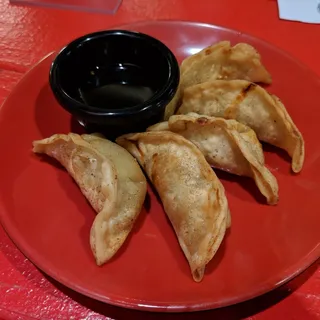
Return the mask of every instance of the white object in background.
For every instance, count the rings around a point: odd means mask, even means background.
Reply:
[[[278,0],[279,15],[281,19],[297,21],[309,23],[320,23],[320,0]]]

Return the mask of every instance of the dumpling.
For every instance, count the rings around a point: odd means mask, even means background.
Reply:
[[[199,53],[187,57],[182,63],[180,67],[180,85],[174,98],[168,106],[167,105],[165,120],[175,113],[176,109],[180,105],[184,90],[190,86],[212,80],[221,79],[226,80],[241,79],[253,82],[260,82],[268,84],[272,82],[271,76],[261,62],[261,57],[257,50],[250,45],[245,43],[239,43],[232,47],[229,41],[221,41],[200,51]]]
[[[232,47],[229,41],[222,41],[202,50],[198,53],[188,57],[183,61],[180,67],[181,73],[181,84],[184,89],[192,85],[201,83],[206,81],[220,79],[226,80],[241,79],[253,82],[260,82],[268,84],[272,82],[271,76],[261,62],[261,57],[257,50],[249,44],[243,43],[239,43]]]
[[[169,130],[181,135],[195,144],[201,150],[209,164],[214,167],[240,176],[245,176],[253,178],[261,193],[266,197],[268,204],[275,205],[278,201],[278,184],[276,179],[268,169],[264,165],[264,157],[262,147],[253,130],[235,120],[226,120],[222,118],[218,118],[199,115],[194,113],[190,113],[186,115],[175,115],[170,117],[168,122],[163,122],[152,126],[147,129],[149,131],[162,131]]]
[[[137,161],[124,149],[118,145],[100,137],[92,135],[81,135],[70,133],[68,135],[62,134],[56,134],[48,138],[33,142],[33,151],[37,153],[44,153],[54,158],[63,165],[78,185],[81,191],[97,213],[90,232],[90,243],[97,265],[101,265],[110,260],[122,245],[132,229],[135,221],[141,210],[146,195],[147,187],[146,179]]]
[[[171,132],[145,132],[126,135],[117,138],[116,142],[128,150],[138,161],[155,187],[163,203],[164,209],[170,220],[182,249],[189,263],[193,279],[198,282],[202,280],[206,266],[216,253],[224,237],[226,229],[230,223],[228,204],[224,188],[198,148],[192,143],[181,136]]]
[[[184,93],[183,102],[177,113],[182,114],[193,112],[204,115],[234,119],[250,127],[256,132],[258,139],[285,150],[292,158],[292,169],[295,173],[300,172],[303,166],[305,152],[304,147],[304,141],[302,135],[296,126],[279,98],[270,94],[263,88],[253,83],[243,80],[235,80],[229,81],[218,80],[206,82],[187,88]]]

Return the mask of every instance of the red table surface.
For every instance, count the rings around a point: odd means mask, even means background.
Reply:
[[[14,6],[10,5],[7,0],[0,0],[0,104],[3,101],[26,71],[30,67],[49,52],[57,49],[73,38],[83,34],[100,29],[105,29],[115,25],[144,20],[169,19],[192,20],[216,24],[240,30],[263,39],[285,50],[306,64],[320,76],[320,26],[279,20],[276,0],[124,0],[118,12],[112,16],[32,7]],[[199,313],[163,315],[122,309],[103,304],[82,296],[49,279],[21,254],[1,228],[0,233],[0,317],[4,319],[155,319],[245,319],[259,320],[266,319],[320,319],[320,274],[319,261],[294,280],[279,289],[251,301],[227,308]]]

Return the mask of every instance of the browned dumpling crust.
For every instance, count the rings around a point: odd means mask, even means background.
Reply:
[[[273,205],[277,203],[279,198],[278,193],[278,184],[276,178],[264,165],[264,157],[262,147],[253,130],[235,120],[226,120],[222,118],[217,118],[190,113],[186,115],[175,115],[169,118],[169,122],[163,122],[155,125],[148,128],[148,131],[160,131],[169,130],[183,136],[195,144],[201,151],[210,165],[218,169],[241,176],[245,176],[253,178],[261,193],[266,197],[268,204]]]
[[[177,113],[180,114],[187,114],[192,112],[204,115],[234,119],[252,128],[255,132],[260,140],[283,149],[289,154],[292,159],[292,169],[295,173],[300,172],[303,166],[305,153],[304,146],[304,140],[302,135],[296,126],[279,98],[270,94],[260,86],[244,80],[232,80],[230,81],[220,80],[206,82],[196,85],[187,88],[184,93],[183,102]]]
[[[138,161],[155,187],[162,201],[165,211],[169,218],[174,229],[180,245],[190,265],[192,276],[195,281],[201,281],[204,275],[205,267],[213,257],[218,249],[224,237],[226,229],[231,222],[229,214],[228,204],[223,186],[199,149],[192,143],[180,135],[167,131],[149,132],[125,135],[118,138],[116,142],[128,150]]]
[[[198,53],[186,58],[182,63],[180,68],[181,72],[181,86],[184,89],[192,85],[197,84],[211,80],[226,80],[241,79],[253,82],[260,82],[268,84],[272,82],[271,76],[262,63],[260,54],[255,48],[248,44],[244,43],[239,43],[232,47],[230,41],[222,41],[202,50]]]
[[[174,98],[166,109],[165,121],[174,113],[180,104],[185,89],[193,85],[213,80],[227,80],[240,79],[247,80],[251,82],[259,82],[269,84],[272,82],[271,76],[262,63],[260,54],[255,48],[248,44],[244,43],[239,43],[234,46],[228,41],[222,41],[205,48],[199,52],[186,58],[182,63],[180,67],[180,84],[177,92]]]

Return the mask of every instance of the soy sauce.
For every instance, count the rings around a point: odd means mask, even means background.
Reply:
[[[150,80],[150,75],[148,70],[144,70],[137,65],[120,63],[103,69],[97,67],[93,70],[89,70],[89,75],[87,83],[83,87],[79,89],[80,96],[85,104],[103,109],[120,109],[133,107],[146,101],[154,95],[155,91],[149,84]]]

